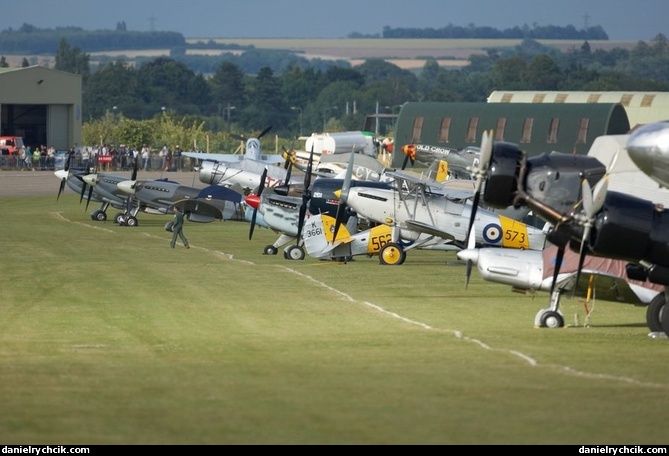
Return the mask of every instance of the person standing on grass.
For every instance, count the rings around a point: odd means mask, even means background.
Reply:
[[[171,248],[175,248],[177,237],[179,237],[183,243],[186,249],[189,249],[190,247],[187,239],[183,233],[184,215],[175,204],[172,208],[173,208],[174,216],[172,230],[172,238],[170,244]]]

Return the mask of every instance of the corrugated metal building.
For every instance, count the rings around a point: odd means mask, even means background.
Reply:
[[[493,130],[494,141],[505,141],[515,143],[531,156],[553,151],[586,155],[595,138],[602,135],[627,134],[631,127],[625,110],[620,103],[565,103],[559,104],[537,103],[470,103],[416,102],[404,104],[398,118],[395,135],[395,149],[392,162],[392,167],[401,167],[404,159],[401,147],[406,144],[420,144],[428,146],[458,149],[470,146],[479,146],[483,130]]]
[[[488,103],[619,103],[625,108],[631,127],[653,122],[661,121],[669,119],[669,92],[652,92],[586,91],[493,91],[488,98]]]
[[[82,113],[82,81],[80,75],[38,66],[31,66],[23,68],[0,68],[0,135],[23,136],[25,144],[33,148],[40,145],[53,146],[58,150],[66,150],[81,143]]]

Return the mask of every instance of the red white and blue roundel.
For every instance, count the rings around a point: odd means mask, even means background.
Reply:
[[[482,236],[485,242],[489,244],[495,244],[499,243],[502,239],[502,230],[500,225],[496,223],[490,223],[485,226],[483,231]]]

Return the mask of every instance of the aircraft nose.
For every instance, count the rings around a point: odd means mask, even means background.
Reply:
[[[479,254],[479,250],[477,249],[465,249],[456,253],[457,258],[464,261],[470,261],[474,264],[478,263]]]
[[[117,183],[117,188],[121,191],[125,193],[132,194],[134,193],[135,183],[137,181],[127,180],[129,181],[124,181]]]
[[[245,203],[249,205],[251,207],[255,209],[259,207],[261,197],[257,195],[253,194],[250,194],[245,197]]]
[[[97,175],[95,174],[87,174],[89,175],[82,176],[82,178],[86,184],[93,186],[94,186],[97,180]]]
[[[60,180],[68,178],[69,171],[63,170],[59,170],[54,172],[55,176]]]

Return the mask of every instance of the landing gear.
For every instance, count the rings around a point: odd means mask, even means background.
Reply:
[[[296,260],[303,260],[305,257],[305,250],[300,246],[294,245],[288,247],[284,252],[285,259]]]
[[[116,214],[114,219],[116,224],[122,225],[124,220],[125,214],[126,213],[120,212]]]
[[[380,264],[385,265],[399,265],[403,264],[406,258],[406,253],[400,245],[396,243],[388,243],[382,247],[379,252],[379,258]]]
[[[101,221],[103,222],[107,220],[107,216],[105,212],[101,210],[95,210],[91,215],[91,219],[94,220]]]
[[[665,293],[660,293],[647,305],[646,319],[650,332],[659,332],[663,331],[662,322],[662,318],[666,319],[667,309],[665,308],[666,298]]]
[[[129,216],[124,216],[119,224],[121,226],[128,226],[133,227],[138,225],[138,221],[136,217],[135,217],[131,215]]]
[[[278,249],[273,245],[268,245],[264,247],[263,254],[268,255],[275,255],[278,253]]]
[[[542,328],[559,328],[564,327],[564,318],[560,312],[559,309],[560,300],[562,292],[561,290],[555,290],[551,295],[548,308],[542,309],[535,315],[535,326]]]
[[[542,309],[535,318],[535,322],[539,321],[538,322],[537,326],[544,328],[559,328],[564,327],[564,319],[562,315],[557,311],[546,309]]]

